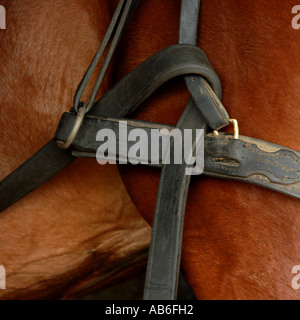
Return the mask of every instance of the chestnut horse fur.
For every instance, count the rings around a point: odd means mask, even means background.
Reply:
[[[147,257],[151,228],[139,214],[130,199],[120,177],[116,166],[101,166],[95,161],[87,159],[77,159],[68,167],[52,179],[0,215],[0,264],[6,268],[7,277],[6,284],[7,290],[0,290],[0,299],[68,299],[81,296],[92,291],[100,289],[134,275],[145,267]],[[27,0],[10,0],[0,2],[7,10],[7,30],[0,30],[1,57],[0,62],[0,115],[1,140],[0,153],[1,160],[0,177],[4,178],[52,138],[63,112],[71,109],[75,90],[105,33],[112,13],[107,1],[89,0],[55,1]],[[111,84],[111,70],[103,83],[100,95],[107,91]]]
[[[0,219],[0,264],[7,268],[7,290],[0,291],[0,299],[49,298],[66,299],[100,288],[132,274],[144,266],[149,242],[150,228],[144,219],[152,223],[159,177],[159,169],[120,165],[124,187],[116,166],[101,166],[93,160],[79,159],[50,181],[4,212]],[[2,0],[0,4],[7,8],[7,30],[0,30],[1,57],[0,62],[0,133],[0,179],[5,177],[41,147],[53,136],[61,114],[72,106],[72,97],[105,32],[117,0],[72,0],[68,1]],[[292,287],[292,268],[300,263],[300,201],[256,186],[235,182],[202,177],[193,177],[188,197],[184,229],[182,260],[183,273],[198,299],[298,299],[300,293]],[[291,27],[293,1],[282,1],[279,7],[275,1],[255,0],[250,2],[229,0],[202,0],[198,45],[204,50],[222,81],[224,97],[223,102],[231,117],[238,119],[242,134],[300,150],[300,137],[297,133],[300,116],[300,78],[298,74],[300,63],[299,31]],[[167,46],[178,42],[180,0],[165,1],[150,0],[141,2],[120,44],[100,92],[99,98],[115,83],[153,54]],[[178,121],[190,97],[182,79],[175,79],[164,85],[135,112],[134,118],[173,125]]]

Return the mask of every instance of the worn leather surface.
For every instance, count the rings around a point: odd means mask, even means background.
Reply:
[[[295,197],[300,198],[300,177],[299,172],[300,156],[300,152],[269,142],[240,135],[239,139],[235,140],[231,134],[219,133],[218,138],[209,132],[205,137],[205,148],[204,175],[228,179],[232,179],[255,184],[264,187]],[[137,128],[142,128],[148,134],[149,149],[148,154],[150,154],[151,140],[151,129],[156,129],[160,130],[164,128],[171,131],[176,127],[135,120],[119,119],[109,119],[87,116],[84,121],[82,127],[73,143],[73,148],[78,151],[82,151],[81,156],[95,158],[97,149],[101,143],[96,141],[95,137],[100,129],[110,129],[116,133],[117,141],[119,145],[119,121],[127,121],[128,134],[133,130]],[[68,133],[74,122],[76,116],[69,113],[65,113],[62,119],[56,134],[56,138],[63,141],[67,138]],[[135,142],[127,142],[128,151]],[[160,157],[160,163],[154,166],[162,167],[162,160]]]

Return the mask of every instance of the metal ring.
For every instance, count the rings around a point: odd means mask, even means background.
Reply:
[[[69,148],[74,140],[81,126],[85,116],[86,110],[86,106],[82,107],[81,107],[78,112],[77,115],[74,125],[66,141],[65,142],[61,141],[57,141],[57,145],[62,149],[65,150]]]

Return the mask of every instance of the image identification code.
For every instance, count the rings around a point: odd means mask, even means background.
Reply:
[[[138,314],[161,315],[193,315],[193,305],[181,305],[177,304],[171,305],[161,305],[159,304],[155,305],[151,305],[148,309],[140,307],[130,307],[124,306],[120,307],[113,304],[112,306],[106,307],[105,314],[108,315],[132,315],[133,318],[137,317]]]

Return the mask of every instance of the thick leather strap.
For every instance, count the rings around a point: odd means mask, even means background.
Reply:
[[[102,117],[123,117],[131,113],[158,88],[167,81],[177,76],[190,74],[199,75],[205,78],[216,93],[219,98],[222,94],[221,84],[219,78],[212,67],[203,51],[195,46],[187,45],[172,45],[160,51],[145,61],[118,83],[97,102],[89,114]]]
[[[69,151],[62,150],[58,148],[55,140],[53,139],[16,170],[10,174],[7,178],[0,182],[0,212],[6,209],[51,178],[68,165],[75,159]]]
[[[300,152],[281,146],[260,140],[243,136],[240,136],[238,140],[227,134],[220,134],[218,138],[211,135],[207,135],[205,143],[205,173],[210,176],[237,180],[255,184],[300,199],[300,175],[299,171],[300,161]]]
[[[300,160],[300,152],[265,141],[240,135],[239,140],[235,140],[231,134],[220,133],[217,137],[212,134],[205,135],[205,150],[204,175],[226,179],[231,179],[251,183],[289,195],[300,199],[300,176],[299,172]],[[95,158],[97,150],[101,144],[95,140],[97,133],[100,129],[109,129],[116,133],[118,147],[119,143],[119,121],[127,121],[128,135],[133,129],[141,128],[148,134],[149,149],[148,154],[151,154],[151,129],[166,129],[171,132],[176,127],[135,120],[121,119],[107,119],[87,116],[83,122],[82,127],[73,143],[74,155],[82,157],[88,157]],[[69,130],[73,125],[76,118],[74,114],[65,113],[62,119],[56,134],[56,139],[63,141],[67,138]],[[117,154],[117,157],[125,157],[134,143],[128,141],[126,154]],[[157,167],[161,167],[162,159],[160,156],[159,163],[154,165],[148,164]]]

